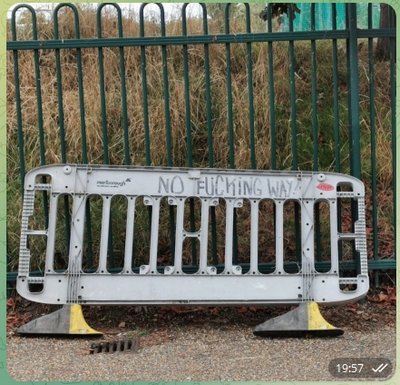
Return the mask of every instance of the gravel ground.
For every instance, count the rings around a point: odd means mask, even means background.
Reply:
[[[168,334],[169,341],[158,345],[141,348],[138,354],[106,353],[88,354],[89,341],[80,339],[59,339],[13,338],[9,341],[7,355],[7,366],[10,377],[20,381],[203,381],[298,381],[337,380],[328,372],[328,366],[331,359],[341,357],[383,357],[391,359],[394,365],[395,353],[395,346],[386,342],[395,340],[394,329],[387,327],[374,333],[350,332],[339,338],[327,339],[264,339],[255,337],[247,330],[238,327],[225,329],[206,327],[197,330],[180,329]]]
[[[102,338],[51,338],[21,337],[9,328],[7,342],[7,368],[10,376],[19,381],[61,381],[65,382],[88,381],[194,381],[292,381],[341,380],[328,373],[329,362],[335,358],[389,358],[395,368],[396,335],[395,330],[395,306],[385,307],[370,303],[366,305],[355,305],[321,311],[328,321],[344,329],[344,335],[336,338],[297,338],[275,339],[256,337],[252,334],[252,328],[257,324],[284,311],[284,309],[270,310],[220,308],[208,309],[129,309],[122,307],[109,309],[99,308],[90,310],[91,316],[86,318],[93,328],[106,332]],[[106,353],[90,354],[90,346],[103,340],[113,341],[130,337],[141,334],[139,353]]]

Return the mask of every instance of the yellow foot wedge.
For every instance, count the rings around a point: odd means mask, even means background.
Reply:
[[[64,305],[60,310],[31,321],[17,329],[17,333],[22,334],[35,334],[58,335],[99,335],[104,334],[91,328],[86,322],[84,318],[81,305],[75,304],[73,305]]]
[[[321,314],[317,302],[304,302],[299,305],[299,307],[285,314],[269,320],[255,327],[252,334],[262,337],[269,337],[273,338],[280,337],[333,337],[342,335],[344,332],[340,329],[333,326],[326,321]]]

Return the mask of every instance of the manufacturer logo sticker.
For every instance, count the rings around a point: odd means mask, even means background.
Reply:
[[[115,188],[124,186],[127,182],[131,182],[131,178],[129,178],[124,181],[108,181],[110,180],[97,181],[97,187],[110,187]]]
[[[334,190],[334,186],[330,184],[326,183],[321,183],[316,187],[320,190],[325,191],[330,191]]]

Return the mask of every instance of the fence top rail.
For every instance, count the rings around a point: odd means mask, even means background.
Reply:
[[[181,45],[184,44],[215,44],[238,43],[277,42],[290,41],[315,40],[343,39],[348,38],[348,31],[336,31],[293,32],[283,32],[279,34],[261,33],[220,34],[176,36],[156,36],[105,38],[93,38],[46,40],[7,41],[7,49],[23,49],[27,50],[36,49],[57,49],[80,48],[103,47],[151,46]],[[376,35],[391,36],[388,32],[389,30],[381,31],[376,29]]]
[[[343,22],[340,28],[335,22],[331,26],[325,25],[321,28],[316,28],[315,21],[316,13],[315,4],[310,4],[310,13],[311,22],[308,29],[297,30],[293,28],[294,15],[291,4],[284,19],[289,21],[289,30],[272,31],[271,22],[272,18],[278,15],[271,15],[271,7],[267,7],[259,16],[267,22],[267,32],[253,32],[251,25],[251,14],[249,4],[243,4],[244,8],[240,13],[244,21],[244,31],[231,31],[230,24],[233,17],[231,13],[231,4],[225,5],[221,21],[224,25],[220,32],[209,34],[209,25],[210,16],[207,12],[207,5],[198,2],[199,11],[196,17],[203,22],[203,35],[192,35],[187,31],[188,11],[189,3],[182,4],[180,15],[181,29],[181,36],[168,36],[166,27],[170,22],[166,15],[166,10],[162,4],[156,4],[159,14],[160,36],[146,36],[145,27],[148,21],[145,11],[150,4],[146,3],[142,4],[138,13],[138,20],[133,20],[139,27],[138,36],[124,37],[123,19],[127,18],[118,4],[108,3],[100,4],[95,11],[96,21],[95,33],[98,34],[88,39],[80,39],[80,16],[78,7],[71,3],[61,3],[52,10],[52,19],[46,22],[53,22],[54,40],[38,39],[38,28],[39,22],[38,15],[40,11],[27,4],[19,4],[13,9],[11,19],[12,39],[13,43],[7,45],[7,49],[52,49],[98,47],[150,46],[155,45],[175,45],[182,44],[182,38],[189,44],[215,44],[263,42],[273,41],[277,42],[286,41],[335,39],[348,38],[348,26]],[[25,45],[20,42],[17,47],[12,44],[17,42],[18,12],[30,12],[32,33],[31,44]],[[372,10],[368,10],[368,28],[358,28],[358,37],[363,38],[395,37],[396,31],[392,23],[388,29],[373,28],[372,21]],[[62,11],[69,9],[73,14],[75,39],[68,38],[62,39],[59,35],[59,19]],[[115,18],[116,38],[104,38],[102,34],[102,18],[107,11],[107,17]],[[29,17],[23,17],[25,27],[29,24]],[[336,12],[331,16],[335,20]],[[336,9],[336,5],[332,5],[332,9]],[[112,14],[109,13],[112,6]],[[345,16],[341,15],[343,21]]]

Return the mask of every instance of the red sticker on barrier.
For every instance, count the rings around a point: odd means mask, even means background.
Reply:
[[[316,187],[319,189],[323,191],[332,191],[334,188],[334,186],[330,184],[326,183],[321,183]]]

